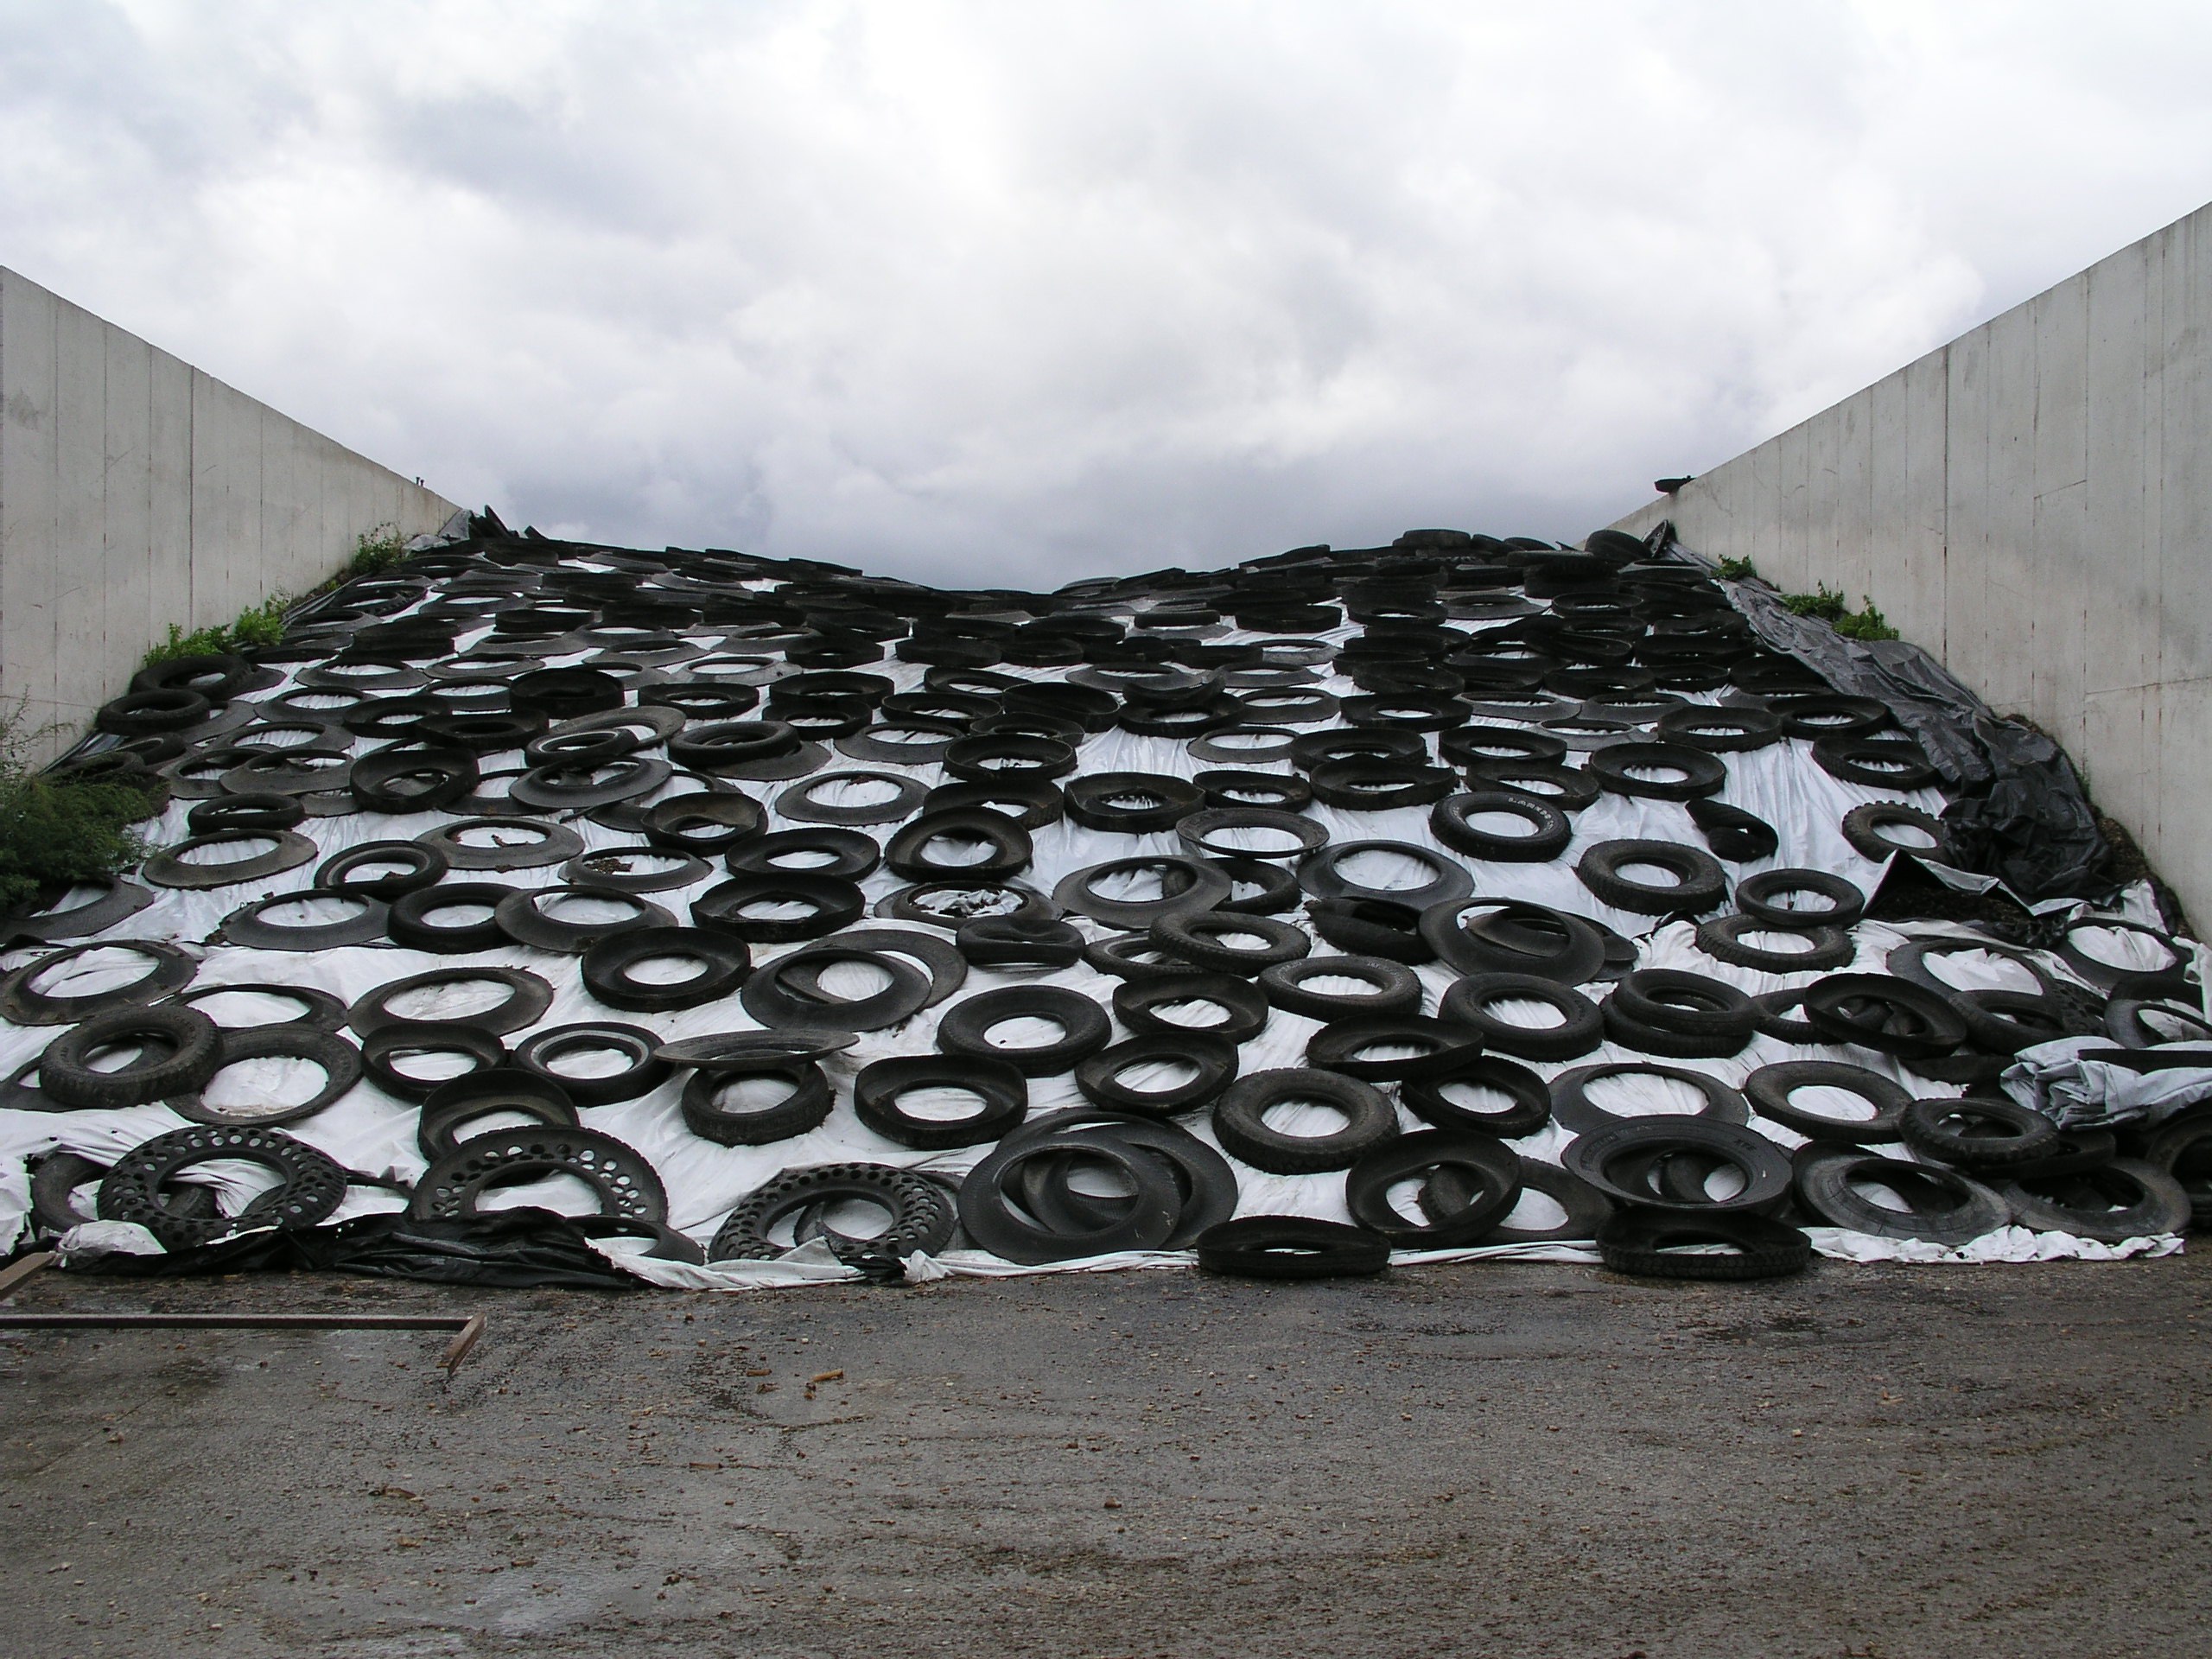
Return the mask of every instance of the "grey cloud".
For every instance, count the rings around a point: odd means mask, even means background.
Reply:
[[[0,258],[448,494],[575,535],[829,556],[927,580],[1003,582],[1235,557],[1314,540],[1363,545],[1420,523],[1573,536],[1637,504],[1654,474],[1704,467],[2188,207],[2212,99],[2173,68],[2212,28],[2172,6],[1917,9],[1885,3],[1482,6],[835,4],[761,8],[464,3],[204,10],[144,0],[125,6],[0,11]]]

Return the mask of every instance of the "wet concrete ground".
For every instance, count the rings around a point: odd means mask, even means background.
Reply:
[[[1376,1281],[1276,1287],[1166,1273],[731,1296],[485,1293],[304,1276],[161,1285],[43,1274],[14,1308],[488,1310],[489,1335],[448,1387],[435,1333],[8,1332],[0,1343],[0,1472],[8,1540],[0,1650],[18,1655],[849,1655],[1251,1656],[1403,1653],[1714,1659],[1735,1656],[2187,1656],[2210,1651],[2205,1258],[1980,1269],[1822,1267],[1802,1280],[1753,1286],[1656,1286],[1565,1266],[1421,1268]]]

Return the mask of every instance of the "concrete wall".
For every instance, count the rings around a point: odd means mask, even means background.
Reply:
[[[274,594],[306,592],[341,568],[362,534],[389,525],[409,536],[435,531],[455,509],[435,493],[362,457],[12,272],[0,269],[0,696],[8,710],[27,699],[26,726],[62,728],[35,747],[43,756],[73,741],[98,705],[123,690],[148,647],[165,638],[173,621],[188,630],[226,621]]]
[[[1637,535],[1672,517],[1682,542],[1707,556],[1751,558],[1761,575],[1789,592],[1839,588],[1854,607],[1869,595],[1906,638],[1927,648],[2000,711],[2026,715],[2059,739],[2076,761],[2100,806],[2127,827],[2196,917],[2212,912],[2212,207],[2208,207],[2075,276],[1618,523]]]

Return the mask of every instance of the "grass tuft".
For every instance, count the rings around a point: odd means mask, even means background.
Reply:
[[[147,815],[146,798],[139,791],[121,784],[80,782],[35,772],[25,759],[30,735],[21,729],[24,706],[19,704],[12,718],[0,719],[0,908],[13,908],[43,895],[56,896],[80,880],[110,874],[147,856],[149,846],[131,827]]]

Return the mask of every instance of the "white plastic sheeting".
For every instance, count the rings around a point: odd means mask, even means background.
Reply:
[[[973,970],[954,998],[827,1061],[838,1104],[818,1129],[763,1147],[726,1147],[691,1135],[677,1108],[683,1073],[632,1102],[581,1109],[581,1122],[633,1146],[653,1163],[668,1191],[670,1224],[704,1244],[738,1201],[781,1171],[835,1162],[873,1161],[958,1177],[982,1159],[988,1147],[922,1154],[880,1139],[858,1122],[849,1102],[854,1071],[884,1056],[932,1052],[937,1022],[964,998],[1000,985],[1065,986],[1107,1004],[1116,982],[1082,964],[1044,975]],[[309,887],[315,863],[270,880],[200,892],[166,891],[107,937],[177,941],[200,957],[194,987],[261,982],[310,986],[350,1001],[388,981],[464,961],[531,969],[551,982],[555,997],[539,1027],[609,1019],[646,1027],[671,1039],[753,1027],[735,1000],[674,1014],[620,1014],[596,1003],[582,988],[575,957],[511,947],[460,959],[382,944],[295,954],[208,943],[228,912],[264,893]],[[1551,864],[1475,861],[1444,849],[1429,831],[1427,807],[1363,812],[1312,807],[1334,842],[1380,840],[1412,843],[1470,870],[1477,895],[1529,899],[1603,921],[1642,942],[1640,966],[1689,969],[1759,993],[1810,982],[1818,974],[1777,975],[1719,963],[1696,949],[1694,930],[1601,905],[1574,874],[1574,861],[1592,842],[1623,837],[1705,844],[1683,805],[1606,793],[1573,819],[1574,845]],[[1897,799],[1939,813],[1943,801],[1932,790],[1902,795],[1836,779],[1813,762],[1807,742],[1789,741],[1726,758],[1729,780],[1717,798],[1758,814],[1778,831],[1776,856],[1730,868],[1732,878],[1783,866],[1836,872],[1871,895],[1885,870],[1852,850],[1840,831],[1844,813],[1866,801]],[[29,1208],[25,1160],[60,1147],[104,1163],[184,1120],[157,1104],[123,1110],[0,1111],[0,1241],[18,1237]],[[328,1109],[284,1128],[353,1170],[412,1179],[426,1166],[415,1139],[418,1109],[365,1082]],[[818,1248],[776,1262],[701,1267],[639,1256],[632,1242],[615,1240],[603,1252],[652,1282],[686,1287],[749,1288],[849,1276]],[[1048,893],[1065,874],[1105,860],[1184,852],[1173,832],[1134,836],[1096,832],[1065,820],[1034,832],[1035,862],[1020,880]],[[1194,760],[1184,741],[1112,730],[1082,741],[1077,775],[1128,771],[1190,776],[1230,763]],[[1270,1212],[1346,1220],[1343,1173],[1285,1178],[1237,1166],[1240,1214]],[[1823,1230],[1814,1236],[1822,1252],[1857,1259],[2034,1259],[2112,1253],[2076,1241],[1929,1255],[1891,1242]],[[412,837],[460,815],[438,812],[393,817],[363,812],[300,824],[327,855],[365,842]],[[1899,1077],[1895,1061],[1864,1051],[1798,1046],[1760,1036],[1732,1059],[1681,1062],[1737,1086],[1758,1066],[1790,1059],[1842,1058]],[[971,1250],[913,1264],[912,1276],[1187,1265],[1192,1256],[1175,1251],[1019,1269]],[[1300,1065],[1317,1021],[1279,1010],[1240,1053],[1241,1073]],[[1599,1085],[1599,1103],[1619,1114],[1682,1110],[1681,1085],[1633,1076]],[[497,1190],[486,1206],[530,1204],[573,1212],[591,1207],[579,1184],[560,1179]],[[302,1086],[296,1062],[253,1061],[225,1074],[221,1088],[281,1092]],[[196,1170],[232,1212],[270,1179],[255,1166],[211,1164]],[[1399,1260],[1595,1259],[1589,1251],[1554,1246],[1403,1254]],[[35,1058],[58,1031],[0,1025],[0,1076]],[[1949,957],[1944,969],[1962,985],[2011,986],[2019,970],[1995,957]],[[226,1026],[289,1017],[288,1006],[245,995],[201,1006]],[[1878,972],[1908,931],[1867,922],[1858,926],[1856,969]],[[1031,1116],[1085,1103],[1065,1074],[1030,1080]],[[943,783],[943,768],[854,761],[831,750],[822,770],[869,769]],[[1569,1137],[1554,1125],[1514,1144],[1522,1156],[1554,1163]],[[394,1192],[354,1186],[334,1218],[398,1207]],[[528,888],[561,884],[553,868],[457,876]],[[1544,1076],[1600,1061],[1650,1059],[1610,1044],[1568,1063],[1534,1065]],[[689,888],[646,895],[684,921],[689,900],[724,874],[718,868]],[[188,802],[175,802],[152,832],[158,846],[183,840]],[[588,849],[638,845],[638,838],[574,819]],[[888,660],[864,668],[918,690],[924,667]],[[1386,859],[1357,874],[1376,882],[1426,879],[1411,860],[1394,874]],[[1456,975],[1434,963],[1421,969],[1429,1012]],[[1548,1198],[1529,1193],[1514,1218],[1535,1226],[1557,1218]],[[96,959],[74,965],[70,990],[96,989],[103,968]],[[431,1017],[462,1012],[466,993],[447,992],[440,1003],[406,1010]],[[904,884],[880,870],[862,883],[872,903]],[[767,806],[789,784],[741,785]],[[1786,1149],[1800,1138],[1778,1124],[1755,1126]],[[994,671],[1050,681],[1058,671],[1001,666]],[[1355,696],[1351,681],[1327,676],[1322,689]],[[485,770],[520,764],[518,757],[489,756]],[[1184,1125],[1212,1143],[1203,1114]],[[1915,1077],[1916,1092],[1959,1092]],[[763,963],[792,947],[754,947]],[[2157,919],[2139,894],[2133,919]],[[801,827],[771,812],[770,830]],[[1093,938],[1108,931],[1073,918]]]

